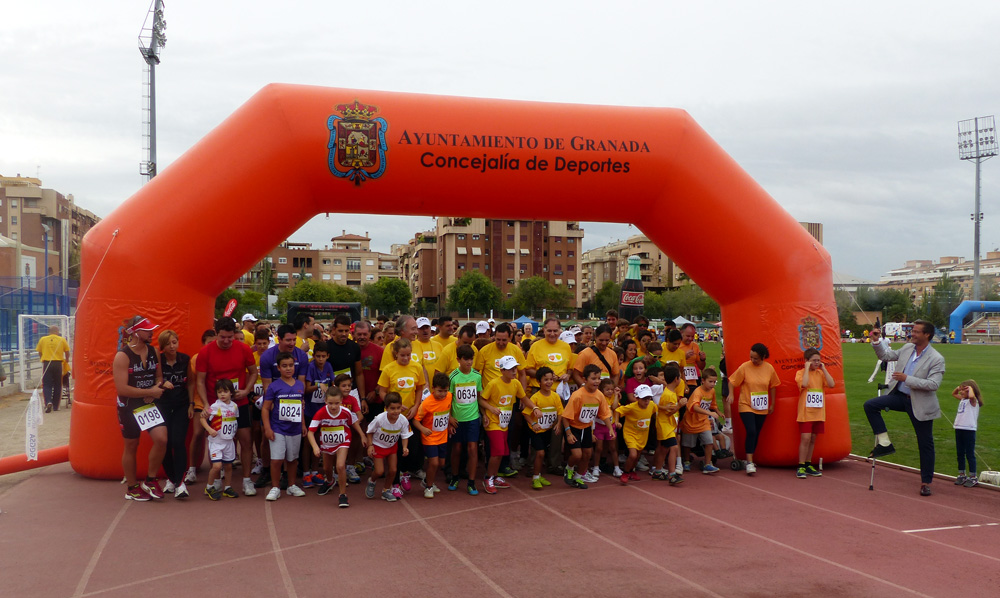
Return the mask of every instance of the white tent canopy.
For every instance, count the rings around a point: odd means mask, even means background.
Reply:
[[[672,320],[678,328],[686,324],[693,324],[695,323],[687,319],[682,316],[677,317]]]

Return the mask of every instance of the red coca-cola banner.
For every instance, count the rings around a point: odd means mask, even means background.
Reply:
[[[624,306],[629,306],[642,307],[644,304],[644,292],[634,292],[622,291],[620,304]]]

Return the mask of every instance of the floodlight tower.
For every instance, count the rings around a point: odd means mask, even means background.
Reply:
[[[973,300],[980,301],[980,224],[983,218],[980,206],[980,174],[981,162],[998,154],[998,145],[994,115],[958,121],[958,147],[961,160],[974,160],[976,168],[975,173],[975,211],[970,218],[975,222],[974,235],[974,263]]]
[[[140,173],[147,177],[147,182],[157,174],[156,155],[156,122],[155,99],[155,67],[160,61],[160,49],[165,46],[166,40],[165,34],[166,24],[164,17],[164,4],[162,0],[153,0],[138,38],[140,52],[146,64],[143,97],[145,101],[144,110],[143,134],[144,142],[145,160],[140,163]]]

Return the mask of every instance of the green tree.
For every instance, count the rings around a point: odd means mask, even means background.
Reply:
[[[372,284],[366,284],[361,289],[361,293],[365,306],[382,314],[392,314],[401,312],[407,309],[411,303],[412,295],[408,285],[402,279],[385,277]]]
[[[505,310],[514,310],[529,314],[544,307],[554,311],[565,310],[571,306],[573,296],[567,289],[555,286],[546,279],[539,276],[519,280],[512,292],[512,296],[506,301]]]
[[[68,271],[66,277],[71,280],[79,281],[81,274],[81,268],[80,264],[81,260],[81,253],[79,247],[74,247],[70,249],[68,262],[69,262]]]
[[[835,299],[837,307],[838,317],[840,330],[848,329],[856,326],[856,322],[854,316],[855,309],[853,300],[848,292],[841,290],[835,290]]]
[[[931,294],[925,294],[923,300],[923,317],[938,327],[947,326],[949,316],[965,298],[964,291],[959,283],[955,281],[945,274],[934,287]]]
[[[310,279],[300,279],[295,286],[284,289],[279,293],[275,306],[279,312],[286,312],[288,301],[340,302],[361,302],[361,294],[357,291],[346,286],[314,281]]]
[[[267,295],[275,294],[276,284],[274,275],[273,264],[268,260],[266,259],[261,261],[260,278],[257,286],[257,290],[266,297]]]
[[[462,313],[468,311],[475,313],[487,313],[492,309],[500,309],[503,299],[502,291],[487,277],[478,271],[468,271],[448,288],[447,310]]]
[[[266,296],[258,291],[246,290],[241,293],[242,297],[240,301],[239,310],[243,313],[252,313],[258,318],[266,316],[267,311],[267,303]]]
[[[621,293],[621,286],[613,281],[609,280],[604,282],[600,289],[596,292],[593,301],[593,309],[598,318],[602,318],[608,310],[617,309],[619,304]]]

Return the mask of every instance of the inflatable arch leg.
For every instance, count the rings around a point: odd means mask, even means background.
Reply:
[[[727,351],[732,368],[745,359],[753,342],[766,342],[782,381],[775,410],[756,454],[761,464],[794,464],[797,460],[794,372],[801,365],[803,347],[818,345],[838,384],[828,395],[827,432],[817,441],[816,456],[832,462],[849,454],[850,440],[829,254],[682,110],[550,104],[270,84],[89,232],[83,246],[83,277],[74,356],[80,377],[71,430],[70,460],[77,473],[98,478],[119,479],[121,447],[110,368],[119,327],[124,319],[139,312],[180,333],[182,351],[195,352],[200,332],[211,324],[215,296],[316,213],[335,212],[481,217],[501,219],[632,221],[719,302],[726,325]],[[234,215],[255,214],[270,225],[235,240],[230,232]],[[681,222],[713,230],[711,236],[678,234]]]
[[[949,323],[949,330],[955,333],[954,343],[962,343],[964,334],[963,324],[963,320],[966,315],[975,312],[986,312],[991,313],[1000,312],[1000,301],[977,301],[967,300],[960,303],[956,309],[950,314]]]

